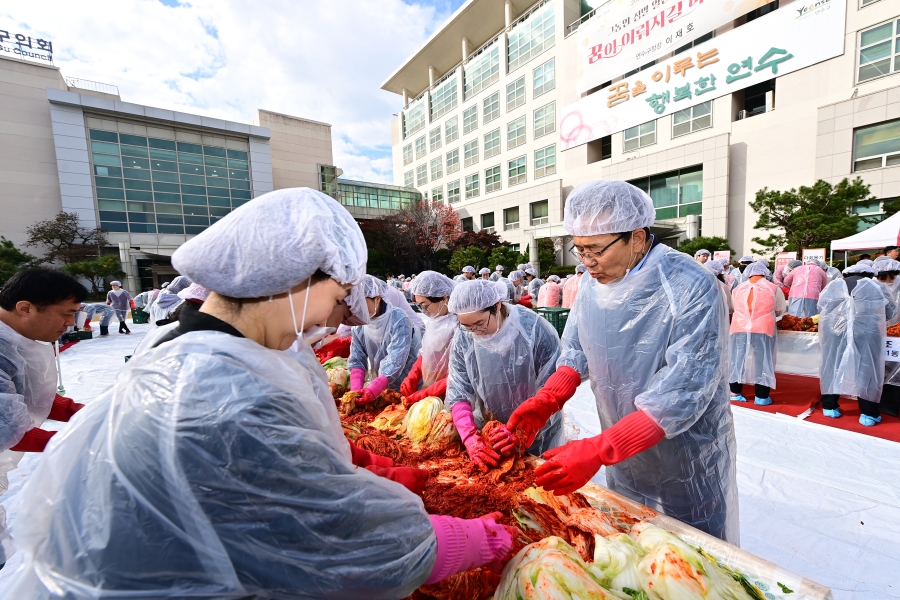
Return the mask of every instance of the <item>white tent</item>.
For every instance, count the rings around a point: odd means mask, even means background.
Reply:
[[[888,246],[900,246],[900,212],[874,226],[850,237],[832,241],[831,246],[832,251],[872,249],[879,249]]]

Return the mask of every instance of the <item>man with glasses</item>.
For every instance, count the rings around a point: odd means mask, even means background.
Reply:
[[[599,436],[571,442],[543,455],[548,461],[536,471],[536,484],[562,495],[581,488],[605,465],[608,488],[734,544],[739,544],[735,438],[723,361],[727,360],[727,309],[713,275],[690,256],[661,244],[650,231],[656,215],[651,198],[639,189],[622,181],[594,181],[577,187],[566,200],[564,225],[591,277],[582,281],[577,304],[568,317],[556,371],[539,392],[520,406],[492,439],[496,451],[510,447],[509,433],[519,446],[528,446],[535,432],[573,395],[583,376],[590,379],[603,431]]]

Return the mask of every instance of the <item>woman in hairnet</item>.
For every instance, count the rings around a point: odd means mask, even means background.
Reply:
[[[366,274],[364,284],[364,290],[369,318],[369,324],[353,328],[348,367],[351,373],[350,386],[351,391],[361,391],[363,395],[357,402],[361,404],[369,403],[387,388],[398,390],[412,367],[420,350],[421,332],[415,328],[404,312],[383,299],[387,287],[385,282]]]
[[[170,315],[184,300],[177,294],[190,286],[192,282],[188,277],[181,275],[173,280],[166,288],[161,291],[157,299],[150,308],[150,315],[149,319],[150,323],[161,326],[166,325],[172,322],[169,318]]]
[[[491,420],[505,422],[519,405],[541,388],[554,369],[559,353],[559,337],[550,323],[535,313],[523,307],[506,303],[505,287],[500,282],[476,281],[458,284],[450,297],[449,310],[458,317],[461,329],[455,334],[451,349],[450,368],[445,405],[451,410],[456,427],[472,461],[483,470],[498,464],[499,456],[479,431]],[[563,442],[561,415],[555,415],[536,433],[528,451],[536,455]]]
[[[719,289],[725,299],[729,315],[734,312],[732,289],[731,285],[725,273],[722,263],[718,261],[709,261],[703,264],[716,278]]]
[[[424,271],[416,278],[410,290],[425,322],[425,327],[419,355],[400,387],[400,393],[404,395],[408,405],[430,396],[444,398],[446,391],[451,341],[458,327],[458,322],[455,315],[449,313],[448,306],[454,283],[447,277],[434,271]]]
[[[583,277],[587,269],[583,264],[576,265],[575,276],[568,279],[563,286],[563,291],[562,308],[571,308],[577,295],[581,280]]]
[[[828,283],[828,279],[823,268],[814,262],[810,262],[796,267],[792,267],[790,272],[784,277],[783,284],[789,287],[788,312],[793,316],[805,318],[815,316],[818,312],[817,304],[822,291]]]
[[[16,531],[24,563],[0,588],[0,597],[34,599],[91,597],[140,598],[401,598],[421,586],[477,564],[496,568],[512,546],[509,531],[489,518],[468,520],[427,516],[420,499],[400,485],[355,466],[332,398],[315,392],[320,365],[303,366],[284,350],[300,337],[304,345],[317,338],[334,307],[363,281],[367,247],[357,224],[341,205],[317,191],[304,188],[274,191],[247,203],[180,247],[171,258],[175,267],[211,291],[189,331],[148,351],[139,365],[126,364],[115,385],[82,410],[70,429],[53,441],[25,489]]]
[[[539,289],[537,304],[538,307],[560,307],[562,300],[562,295],[563,289],[559,282],[559,277],[555,275],[550,275],[546,283]]]
[[[843,271],[844,278],[833,281],[823,291],[818,300],[819,336],[822,353],[820,368],[821,401],[825,416],[836,418],[841,416],[838,399],[841,395],[857,397],[860,413],[859,422],[865,426],[874,426],[881,421],[879,406],[885,374],[886,321],[893,318],[897,307],[887,287],[872,278],[877,274],[873,266],[858,263]]]
[[[512,302],[516,304],[522,304],[522,297],[527,294],[523,284],[525,280],[524,273],[518,270],[516,270],[510,273],[509,280],[513,286],[514,290],[514,297]],[[531,307],[530,303],[526,305],[530,309]]]
[[[766,280],[768,269],[763,263],[757,262],[747,267],[744,272],[748,279],[733,291],[734,313],[730,327],[729,344],[730,367],[729,371],[730,401],[747,402],[742,393],[744,383],[755,384],[755,405],[771,405],[770,390],[775,388],[776,318],[784,314],[787,308],[783,292],[777,285]]]
[[[641,503],[737,545],[739,538],[734,431],[726,382],[727,314],[715,277],[690,256],[661,244],[649,229],[656,215],[648,195],[625,181],[595,181],[578,186],[566,200],[564,224],[592,278],[583,280],[561,340],[562,348],[556,371],[542,388],[515,411],[505,427],[524,446],[552,415],[557,415],[585,376],[590,379],[604,433],[596,437],[575,441],[544,455],[549,460],[536,471],[538,485],[562,495],[582,487],[606,464],[607,486]],[[497,433],[495,449],[504,449],[504,430]]]
[[[533,302],[537,301],[539,295],[539,291],[542,285],[544,285],[544,281],[539,278],[536,270],[529,266],[525,272],[528,280],[528,294]]]

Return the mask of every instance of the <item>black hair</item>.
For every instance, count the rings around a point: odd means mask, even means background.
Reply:
[[[497,305],[495,304],[483,310],[482,312],[488,312],[491,316],[495,316],[497,313]],[[500,313],[503,318],[508,317],[508,310],[505,304],[500,304]]]
[[[896,246],[886,246],[884,249],[884,253],[885,255],[894,250],[896,250],[900,247]]]
[[[871,259],[871,255],[867,253],[865,253],[860,256],[860,260],[869,260]]]
[[[426,297],[430,303],[439,303],[443,301],[445,297]]]
[[[629,243],[632,237],[633,231],[629,231],[625,232],[621,232],[616,235],[623,237],[622,238],[625,243]],[[651,232],[649,227],[640,228],[645,232],[646,236],[646,240],[648,241],[650,240]]]
[[[882,271],[877,274],[877,279],[881,279],[883,275],[885,278],[890,277],[895,277],[900,276],[900,271]]]
[[[88,290],[72,276],[62,271],[43,268],[32,268],[18,272],[9,279],[0,291],[0,308],[12,312],[19,301],[27,301],[33,304],[40,311],[52,305],[58,304],[68,300],[75,302],[84,302],[88,297]]]

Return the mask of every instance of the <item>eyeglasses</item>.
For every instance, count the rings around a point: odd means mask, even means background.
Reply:
[[[473,333],[484,333],[488,331],[491,316],[493,316],[489,313],[487,320],[483,326],[473,325],[465,325],[461,323],[459,325],[460,329],[466,331]]]
[[[583,262],[587,259],[593,262],[599,262],[603,254],[613,245],[623,239],[628,233],[620,233],[615,239],[598,252],[585,251],[581,252],[573,247],[570,252],[575,257]]]

